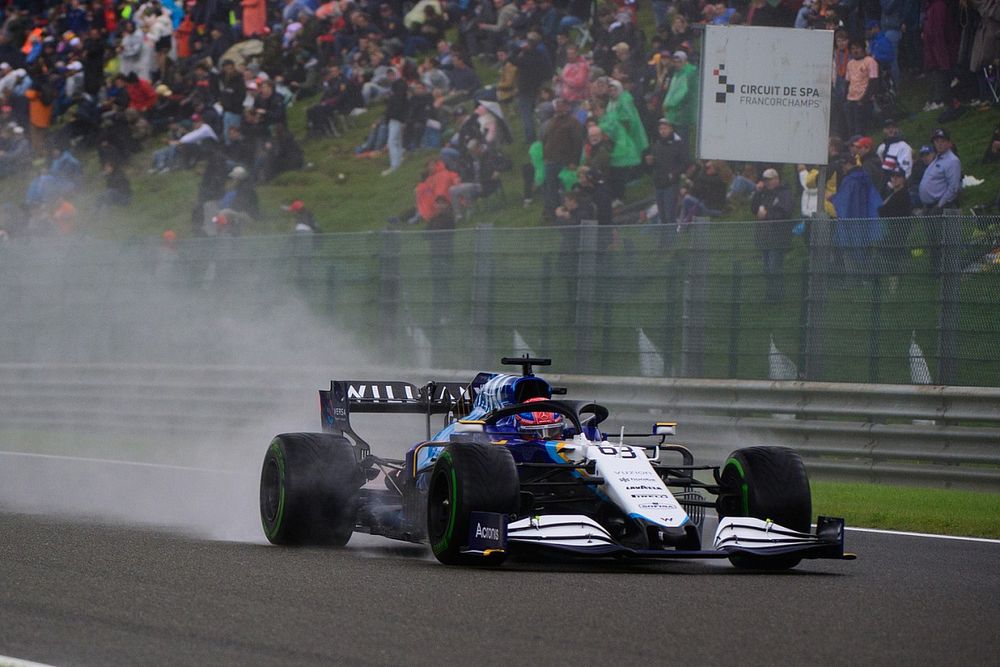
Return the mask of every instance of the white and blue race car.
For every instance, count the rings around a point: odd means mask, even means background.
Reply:
[[[696,465],[689,449],[666,441],[675,434],[675,423],[656,422],[648,434],[604,434],[600,427],[609,411],[596,403],[552,398],[566,393],[533,373],[533,367],[550,364],[548,358],[503,358],[502,363],[521,365],[521,374],[481,373],[469,384],[431,382],[421,388],[406,382],[332,381],[330,390],[320,391],[323,433],[286,433],[274,437],[264,458],[260,489],[260,510],[265,535],[271,543],[345,545],[356,530],[407,541],[429,543],[437,560],[450,565],[500,564],[510,555],[556,553],[578,557],[727,558],[738,568],[791,569],[804,558],[844,559],[844,520],[820,516],[811,528],[811,494],[804,464],[794,450],[778,447],[752,447],[734,451],[721,467]],[[402,461],[380,457],[350,426],[351,413],[425,414],[428,436],[410,448]],[[706,508],[714,508],[719,518],[710,550],[702,548],[702,529]],[[445,415],[445,427],[432,435],[430,422],[435,415]]]

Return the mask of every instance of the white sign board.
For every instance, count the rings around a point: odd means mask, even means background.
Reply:
[[[827,164],[831,93],[833,32],[822,30],[736,26],[707,26],[701,62],[702,69],[698,151],[699,158],[762,162]]]

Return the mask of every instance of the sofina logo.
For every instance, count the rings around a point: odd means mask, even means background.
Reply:
[[[713,69],[713,74],[717,79],[718,85],[722,87],[722,90],[716,92],[715,99],[716,103],[725,103],[727,98],[727,93],[734,93],[736,89],[735,85],[728,83],[728,77],[725,72],[725,64],[720,64],[717,68]]]

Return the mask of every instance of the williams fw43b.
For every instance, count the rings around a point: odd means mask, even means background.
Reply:
[[[417,543],[428,542],[438,561],[451,565],[498,565],[509,555],[554,553],[583,557],[689,558],[728,558],[736,567],[775,570],[792,568],[803,559],[844,559],[844,520],[821,516],[811,530],[811,495],[805,467],[795,450],[778,447],[750,447],[734,451],[720,467],[696,465],[689,449],[667,441],[675,432],[674,422],[656,422],[648,434],[606,434],[600,429],[609,411],[596,403],[561,399],[565,392],[533,373],[533,367],[549,365],[549,359],[504,358],[501,363],[521,365],[521,374],[480,373],[468,385],[436,381],[420,387],[404,382],[332,381],[330,390],[320,391],[323,433],[284,433],[273,438],[263,461],[259,506],[267,540],[278,545],[345,545],[356,530]],[[399,460],[380,457],[351,427],[350,416],[357,413],[426,414],[426,435]],[[702,547],[702,529],[706,508],[715,508],[719,518],[710,550]],[[433,417],[443,415],[444,427],[432,434]]]

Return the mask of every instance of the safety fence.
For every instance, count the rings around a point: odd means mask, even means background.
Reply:
[[[362,355],[381,363],[425,367],[492,367],[500,356],[526,352],[554,358],[556,372],[679,378],[794,379],[837,382],[990,386],[1000,384],[1000,279],[998,218],[943,216],[924,219],[690,223],[674,229],[655,224],[604,226],[589,224],[543,228],[466,227],[452,231],[411,231],[408,227],[368,233],[191,239],[167,248],[154,239],[109,243],[85,239],[61,243],[47,238],[12,244],[0,250],[0,361],[252,364],[261,363],[329,363]]]
[[[623,427],[628,433],[649,432],[655,420],[678,420],[677,442],[690,446],[699,463],[720,464],[732,449],[754,445],[783,445],[800,450],[813,478],[1000,490],[1000,388],[849,384],[790,381],[751,381],[550,375],[546,379],[568,389],[568,398],[595,400],[610,408],[611,417],[601,426],[613,440]],[[210,438],[226,434],[264,443],[278,430],[315,430],[320,424],[315,390],[328,385],[329,375],[323,368],[270,368],[110,364],[0,364],[0,427],[11,433],[54,429],[101,434],[118,433],[139,438],[183,438],[198,434]],[[362,370],[341,366],[337,378],[408,381],[419,385],[429,380],[470,381],[475,371],[440,371],[369,368]],[[390,428],[407,443],[423,438],[420,427],[407,434]],[[371,441],[377,453],[384,453],[378,440]]]

